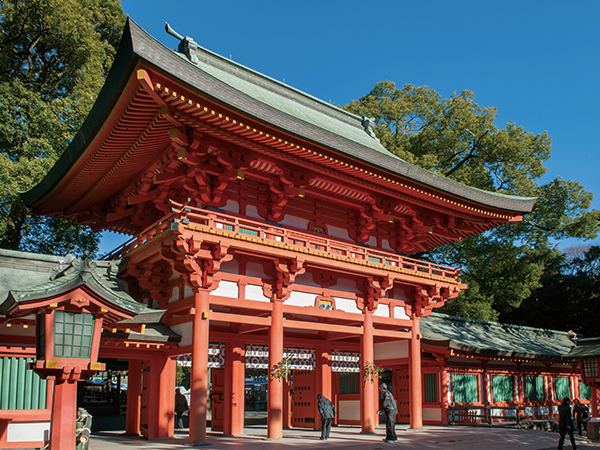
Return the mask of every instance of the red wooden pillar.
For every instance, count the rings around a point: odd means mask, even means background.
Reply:
[[[176,366],[176,360],[161,356],[150,360],[149,382],[148,423],[148,439],[173,437],[174,431],[174,398]]]
[[[591,413],[592,417],[598,417],[598,411],[599,413],[598,404],[598,388],[596,384],[592,384],[591,389]]]
[[[76,382],[56,381],[54,387],[54,394],[53,398],[50,435],[50,450],[75,450],[76,444],[76,427],[77,405],[77,386]]]
[[[197,443],[206,442],[207,400],[209,383],[208,376],[209,319],[209,291],[197,288],[194,294],[194,302],[195,312],[193,320],[192,355],[191,386],[191,390],[189,418],[189,443]]]
[[[283,380],[274,378],[269,376],[268,387],[268,422],[267,437],[271,439],[278,439],[282,437],[283,433]],[[283,359],[283,302],[275,297],[272,304],[271,324],[269,331],[269,371]]]
[[[317,368],[316,375],[316,382],[317,394],[320,394],[334,403],[335,400],[332,396],[332,381],[331,358],[330,352],[324,347],[317,347],[316,352]],[[315,402],[315,418],[317,418],[316,429],[320,431],[321,427],[320,422],[317,402]]]
[[[283,429],[290,429],[291,427],[291,380],[285,380],[283,386]]]
[[[129,360],[128,367],[128,380],[127,401],[126,424],[126,433],[128,434],[139,435],[140,427],[141,386],[141,382],[142,360]]]
[[[440,382],[441,388],[440,390],[441,394],[441,398],[437,400],[439,400],[442,406],[442,425],[448,425],[448,404],[449,406],[448,397],[449,388],[448,383],[448,373],[445,369],[445,359],[444,359],[441,366],[437,369],[440,375]]]
[[[412,318],[413,324],[410,343],[410,352],[409,350],[410,361],[410,429],[419,429],[423,427],[422,414],[422,390],[421,357],[420,332],[420,317],[413,313]]]
[[[237,338],[232,341],[226,343],[225,368],[225,396],[226,402],[225,406],[224,429],[224,434],[231,435],[236,435],[243,434],[244,430],[244,390],[245,386],[244,367],[244,352],[241,340]]]
[[[374,362],[373,320],[372,312],[365,307],[364,312],[364,325],[363,334],[361,338],[361,352],[362,356],[361,363],[363,367],[361,371],[361,375],[363,379],[361,383],[361,433],[373,433],[375,429],[375,403],[374,384],[371,380],[367,380],[364,376],[364,367],[367,362]]]

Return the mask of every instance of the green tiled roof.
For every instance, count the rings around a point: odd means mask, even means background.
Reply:
[[[133,299],[127,292],[125,284],[116,278],[119,261],[98,261],[77,259],[70,255],[66,257],[60,257],[5,250],[0,250],[0,314],[5,315],[20,303],[45,298],[67,292],[84,285],[99,296],[113,305],[135,315],[147,313],[157,314],[156,310],[151,309]]]
[[[424,342],[453,349],[482,354],[529,358],[542,358],[559,359],[566,356],[577,345],[569,337],[567,332],[476,320],[436,313],[421,320],[421,330]]]

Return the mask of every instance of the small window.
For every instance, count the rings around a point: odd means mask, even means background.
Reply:
[[[452,389],[454,402],[459,403],[475,403],[479,401],[478,388],[478,375],[474,374],[452,374]]]
[[[94,322],[94,318],[92,314],[70,312],[64,311],[55,311],[54,326],[54,355],[57,357],[65,357],[86,358],[90,358],[91,341],[93,336]]]
[[[580,399],[591,400],[591,388],[590,386],[586,386],[583,382],[580,381]]]
[[[544,380],[542,376],[525,376],[525,393],[526,401],[535,401],[544,400]]]
[[[493,402],[510,402],[514,400],[514,381],[512,376],[496,375],[492,377]]]
[[[569,381],[570,381],[568,377],[556,377],[554,381],[556,396],[556,400],[560,400],[564,398],[571,398],[570,385]]]
[[[433,373],[425,373],[424,378],[425,402],[438,402],[437,379],[437,374]]]
[[[360,393],[360,373],[340,373],[340,394],[355,394]]]

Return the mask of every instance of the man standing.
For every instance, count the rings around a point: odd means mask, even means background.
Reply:
[[[381,383],[379,389],[383,395],[383,399],[382,406],[381,410],[385,412],[386,416],[386,437],[383,441],[391,443],[397,442],[397,438],[395,430],[395,420],[397,413],[397,405],[395,400],[392,394],[388,389],[387,383]]]
[[[180,388],[176,388],[175,399],[175,408],[176,418],[175,429],[181,429],[184,427],[182,417],[184,412],[189,409],[188,403],[186,397],[181,393]]]
[[[560,436],[558,444],[558,450],[562,450],[566,433],[569,433],[572,449],[576,450],[576,445],[573,434],[573,424],[571,414],[570,400],[566,396],[561,403],[563,404],[558,407],[558,411],[559,415],[558,420],[559,430]]]
[[[582,436],[582,426],[589,421],[589,408],[585,405],[580,403],[579,399],[574,399],[573,415],[576,419],[577,429],[579,435]]]
[[[332,402],[319,393],[317,397],[318,401],[318,409],[321,416],[322,427],[320,440],[328,440],[332,421],[336,414],[335,408]]]

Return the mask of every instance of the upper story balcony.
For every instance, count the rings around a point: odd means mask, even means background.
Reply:
[[[186,230],[238,241],[238,245],[243,246],[247,242],[291,251],[342,262],[372,267],[381,270],[437,280],[453,284],[459,284],[460,268],[454,268],[410,258],[385,250],[372,248],[314,232],[306,232],[266,223],[230,214],[186,206],[172,202],[172,212],[127,242],[121,247],[106,255],[104,259],[115,259],[126,257],[130,253],[170,233]]]

